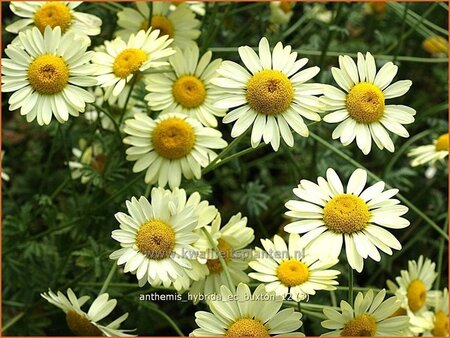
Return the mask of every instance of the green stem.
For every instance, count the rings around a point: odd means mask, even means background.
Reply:
[[[136,72],[133,76],[133,77],[130,84],[130,89],[123,107],[122,110],[118,125],[120,128],[120,124],[121,125],[125,115],[129,101],[131,97],[134,87],[140,74],[138,73],[140,72]]]
[[[353,274],[353,268],[348,263],[348,302],[352,307],[353,305],[353,285],[354,281]]]
[[[331,302],[333,307],[337,307],[337,302],[336,295],[335,291],[330,291],[330,296]]]
[[[110,119],[113,124],[115,130],[119,143],[123,149],[123,145],[121,133],[119,126],[113,117],[107,110],[100,106],[94,103],[91,103],[96,109],[103,113]]]
[[[302,310],[302,313],[309,316],[321,319],[328,319],[325,315],[319,312],[315,312],[306,310]]]
[[[442,271],[444,256],[444,248],[449,246],[448,245],[448,241],[444,240],[445,239],[440,239],[438,254],[437,269],[437,274],[438,274],[435,282],[434,289],[439,290],[440,286]],[[444,225],[444,231],[448,232],[448,212],[447,214]]]
[[[231,142],[220,152],[216,158],[212,161],[202,170],[202,174],[203,174],[210,171],[211,166],[212,167],[221,159],[226,155],[239,143],[246,133],[245,132],[236,138]]]
[[[302,310],[303,312],[306,308],[307,309],[314,311],[322,311],[323,308],[329,308],[337,310],[339,310],[339,307],[329,306],[323,305],[321,304],[305,303],[306,302],[302,303]],[[283,304],[290,307],[297,307],[297,302],[291,301],[283,301]]]
[[[164,312],[158,309],[153,306],[149,306],[148,304],[141,302],[140,305],[142,305],[148,309],[158,314],[166,320],[172,327],[180,337],[185,337],[184,333],[183,333],[175,322]]]
[[[265,146],[267,144],[262,143],[255,148],[250,147],[234,154],[229,156],[230,157],[225,158],[212,166],[207,167],[203,170],[202,175],[207,173],[227,163],[228,162],[245,155]]]
[[[207,238],[210,244],[213,248],[218,256],[219,261],[222,267],[225,274],[228,286],[231,292],[234,292],[235,287],[230,274],[228,268],[220,250],[219,250],[212,237],[205,227],[203,227],[202,230],[205,235]]]
[[[26,312],[20,312],[6,323],[2,328],[2,333],[4,333],[12,326],[24,316]]]
[[[117,266],[116,262],[114,262],[103,284],[99,293],[99,295],[105,292],[107,289],[111,281],[113,276],[117,269]]]
[[[400,37],[398,40],[398,44],[397,49],[394,55],[393,59],[393,63],[395,63],[398,56],[403,46],[404,34],[406,19],[406,17],[408,13],[408,9],[409,3],[406,3],[405,7],[404,5],[404,10],[401,27],[400,33]]]
[[[144,196],[147,198],[149,197],[151,191],[152,185],[150,184],[148,184],[146,188]]]
[[[324,146],[332,151],[356,167],[363,169],[367,172],[368,176],[372,178],[377,181],[382,181],[382,179],[370,171],[362,165],[348,156],[338,149],[314,133],[310,132],[311,137],[316,140]],[[446,232],[442,230],[439,226],[405,197],[399,193],[395,196],[400,200],[421,218],[429,225],[439,233],[444,239],[448,240],[448,236]],[[385,183],[386,188],[391,189],[392,187],[388,184]]]
[[[331,30],[331,26],[337,23],[337,21],[341,8],[341,3],[337,3],[336,5],[337,7],[333,17],[332,21],[328,27],[328,31],[326,39],[323,47],[321,53],[320,58],[318,63],[320,68],[322,69],[324,65],[325,58],[327,54],[328,50],[330,44],[335,31],[336,30]]]

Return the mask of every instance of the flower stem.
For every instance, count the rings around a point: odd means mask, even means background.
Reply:
[[[164,312],[160,310],[153,306],[144,302],[141,302],[138,304],[142,305],[148,309],[158,314],[162,317],[169,323],[179,336],[184,337],[186,336],[184,334],[175,322]]]
[[[353,305],[353,268],[348,263],[348,302],[352,307]]]
[[[378,181],[383,181],[382,179],[370,171],[362,165],[323,139],[319,136],[311,132],[310,131],[310,136],[317,141],[330,150],[358,168],[364,169],[367,172],[368,176]],[[405,197],[399,193],[395,196],[407,206],[421,218],[434,229],[446,240],[448,240],[448,234],[432,220]],[[391,189],[392,187],[386,183],[386,188]]]
[[[435,282],[434,289],[438,290],[440,288],[440,284],[442,271],[444,256],[444,247],[448,247],[448,241],[444,240],[445,239],[440,239],[438,255],[437,268],[437,274],[438,274]],[[448,231],[448,214],[447,214],[443,228],[444,228],[444,231]]]
[[[116,262],[114,262],[103,284],[100,291],[99,290],[99,295],[104,293],[107,289],[117,268],[117,266]]]
[[[201,229],[207,238],[210,244],[218,255],[218,258],[221,265],[225,274],[228,286],[231,292],[234,292],[234,284],[225,261],[223,258],[221,251],[219,250],[212,237],[205,227]]]

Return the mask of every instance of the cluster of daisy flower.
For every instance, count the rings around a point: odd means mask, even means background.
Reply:
[[[138,285],[170,289],[189,295],[194,304],[205,300],[211,312],[200,311],[195,314],[196,328],[191,336],[245,336],[302,335],[302,313],[291,307],[281,308],[291,301],[304,304],[319,291],[337,290],[340,261],[347,261],[351,271],[363,272],[366,258],[379,262],[384,254],[391,255],[403,246],[392,232],[408,227],[410,223],[404,216],[409,210],[395,197],[399,191],[381,181],[368,185],[368,172],[362,169],[355,170],[344,184],[333,167],[315,182],[302,179],[293,191],[296,197],[285,204],[290,222],[283,227],[288,236],[260,239],[261,246],[248,249],[256,236],[246,217],[239,212],[222,224],[222,213],[196,192],[189,195],[183,188],[183,180],[198,180],[206,170],[219,163],[229,146],[219,129],[219,123],[232,124],[230,138],[240,139],[249,133],[251,148],[268,143],[276,153],[283,142],[293,148],[296,136],[310,136],[309,126],[320,121],[337,125],[331,136],[347,146],[354,142],[365,156],[374,146],[394,152],[393,134],[406,138],[410,135],[404,126],[414,122],[415,109],[389,101],[407,94],[412,84],[410,80],[394,81],[399,67],[390,61],[379,65],[371,53],[357,53],[356,59],[342,54],[330,71],[336,85],[310,82],[321,72],[318,66],[305,67],[310,60],[300,57],[291,46],[278,42],[272,47],[264,36],[256,48],[241,46],[237,50],[241,63],[218,59],[197,45],[201,21],[195,17],[205,15],[205,8],[200,3],[139,2],[118,12],[116,38],[92,49],[90,36],[99,35],[102,22],[96,16],[76,11],[79,2],[35,2],[11,2],[11,11],[22,18],[5,28],[18,35],[5,50],[6,58],[2,59],[2,89],[11,93],[8,101],[11,111],[18,109],[28,122],[36,120],[39,125],[49,125],[54,118],[61,124],[83,112],[86,119],[118,134],[126,146],[126,159],[133,163],[132,172],[142,173],[151,195],[134,197],[124,203],[128,211],[115,213],[119,228],[110,235],[121,246],[108,257],[122,267],[122,271],[136,276]],[[434,263],[422,257],[388,285],[390,291],[369,289],[337,307],[323,306],[323,328],[331,330],[323,335],[361,336],[419,334],[447,335],[448,291],[430,291],[435,278]],[[69,288],[66,295],[49,291],[41,296],[65,312],[68,326],[77,335],[128,336],[133,332],[119,328],[127,313],[105,326],[98,323],[113,311],[118,302],[102,291],[86,313],[81,308],[89,297],[78,298]],[[80,139],[79,148],[73,148],[74,160],[67,163],[74,178],[86,183],[104,172],[108,160],[101,143],[89,143]],[[448,156],[448,133],[436,138],[434,143],[411,150],[412,166],[428,163],[435,172],[437,162]],[[290,20],[294,3],[272,2],[271,23],[281,26]],[[139,84],[145,89],[144,103],[138,101],[133,93]],[[316,8],[325,23],[330,19],[324,8]],[[120,108],[117,116],[107,109],[114,106]]]

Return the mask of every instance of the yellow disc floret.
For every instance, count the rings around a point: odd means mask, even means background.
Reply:
[[[289,13],[292,9],[294,5],[294,3],[290,1],[281,1],[279,6],[281,10],[285,13]]]
[[[231,260],[232,256],[232,246],[222,239],[218,239],[218,244],[217,246],[225,262],[226,263],[227,263]],[[221,272],[223,268],[221,264],[219,259],[209,259],[211,260],[207,260],[206,264],[210,272],[215,273]]]
[[[371,315],[367,314],[363,314],[357,316],[353,319],[349,321],[345,324],[340,336],[353,336],[358,337],[375,336],[376,331],[377,327],[375,318]]]
[[[384,95],[380,88],[372,83],[363,82],[357,84],[350,89],[346,99],[346,107],[349,114],[354,120],[360,123],[367,124],[379,121],[383,116],[385,108],[385,100]]]
[[[278,267],[276,271],[277,275],[283,285],[290,287],[300,285],[307,281],[309,277],[309,270],[307,266],[303,263],[295,259],[290,259],[282,262]]]
[[[432,331],[433,336],[446,337],[448,336],[448,315],[442,311],[439,311],[435,313],[434,327]]]
[[[436,151],[448,151],[449,142],[449,138],[448,133],[440,136],[437,140],[435,146]]]
[[[61,92],[67,85],[69,78],[69,71],[68,67],[62,58],[51,54],[45,54],[38,57],[32,61],[28,69],[28,79],[32,87],[39,93],[45,95],[49,95]]]
[[[420,280],[416,279],[411,282],[408,287],[407,290],[408,305],[413,312],[415,312],[421,309],[424,305],[426,303],[427,293],[426,287],[424,283]]]
[[[375,14],[382,14],[386,12],[387,8],[387,6],[386,2],[382,1],[379,1],[375,2],[370,2],[370,7]]]
[[[34,19],[34,24],[41,32],[45,31],[46,26],[50,26],[52,29],[58,26],[60,27],[63,33],[70,27],[72,20],[72,16],[68,7],[68,6],[60,2],[48,2],[43,5],[35,12]]]
[[[446,54],[448,51],[448,44],[447,40],[439,36],[434,36],[436,37],[429,37],[424,40],[422,44],[423,49],[427,52],[432,55]]]
[[[367,224],[371,216],[367,204],[360,197],[349,194],[341,194],[335,196],[325,204],[324,210],[323,219],[327,227],[332,231],[336,233],[344,233],[348,234],[362,230]]]
[[[193,127],[189,123],[182,119],[178,118],[169,118],[160,122],[153,131],[152,136],[152,144],[157,153],[161,156],[168,159],[179,159],[189,154],[194,146],[196,137]]]
[[[66,315],[66,320],[69,327],[73,334],[77,336],[103,336],[102,332],[94,325],[85,316],[78,313],[72,310],[69,310]]]
[[[225,335],[235,337],[269,337],[268,329],[259,321],[254,319],[248,318],[243,318],[236,321],[230,325]]]
[[[131,74],[137,71],[148,58],[148,55],[143,51],[139,49],[131,48],[127,48],[117,55],[113,64],[113,71],[115,75],[121,78],[127,78]]]
[[[174,34],[174,29],[173,25],[169,19],[167,17],[163,16],[153,16],[151,22],[151,26],[153,30],[160,30],[160,36],[168,35],[170,37],[168,38],[173,38]]]
[[[246,98],[250,107],[260,114],[269,115],[275,115],[285,112],[291,105],[294,95],[294,90],[291,82],[285,74],[279,71],[267,69],[256,73],[247,82]]]
[[[175,233],[171,226],[160,220],[151,220],[141,225],[136,236],[136,244],[140,252],[147,256],[149,259],[160,260],[164,259],[170,256],[175,246]]]
[[[204,83],[199,79],[195,76],[190,75],[182,76],[174,82],[172,89],[173,96],[177,102],[181,105],[186,108],[195,108],[199,106],[204,102],[206,95],[206,91]]]

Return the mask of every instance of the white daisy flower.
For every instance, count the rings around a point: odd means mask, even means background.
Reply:
[[[283,303],[282,297],[276,296],[274,292],[267,292],[263,284],[259,285],[252,295],[249,287],[242,283],[238,285],[236,293],[232,293],[226,286],[222,285],[220,290],[220,294],[216,300],[212,300],[208,302],[211,312],[199,311],[195,313],[196,318],[195,321],[199,328],[190,333],[190,336],[198,337],[205,336],[210,337],[214,336],[255,337],[284,336],[305,336],[300,332],[293,332],[302,326],[302,314],[296,311],[292,308],[287,308],[280,311]]]
[[[112,231],[112,238],[119,242],[122,248],[112,253],[109,258],[117,261],[118,266],[125,263],[124,272],[130,272],[136,275],[140,286],[144,286],[146,282],[153,286],[158,286],[162,285],[167,288],[173,285],[178,290],[188,288],[192,278],[203,278],[203,271],[194,271],[189,257],[197,252],[191,245],[200,237],[193,232],[199,218],[198,214],[191,205],[181,209],[177,208],[175,202],[178,198],[179,191],[172,192],[161,188],[154,188],[151,193],[151,203],[143,196],[138,200],[134,197],[126,203],[129,215],[121,212],[114,214],[120,225],[120,230]]]
[[[271,1],[270,4],[270,22],[274,23],[275,24],[287,24],[290,20],[293,14],[293,7],[295,6],[295,2],[291,1]]]
[[[324,308],[323,312],[328,319],[321,323],[323,327],[334,331],[323,334],[322,336],[357,336],[361,337],[366,336],[402,336],[404,330],[408,324],[408,316],[400,316],[390,317],[401,305],[396,296],[384,300],[387,291],[383,289],[374,296],[373,290],[369,290],[364,296],[360,291],[356,296],[353,309],[350,304],[343,300],[340,303],[341,310],[340,312],[330,308]]]
[[[433,283],[436,278],[437,274],[435,270],[435,263],[421,255],[417,261],[412,260],[408,262],[408,270],[401,270],[401,276],[396,277],[396,284],[389,280],[386,282],[389,288],[398,298],[401,302],[401,308],[405,310],[406,314],[410,317],[410,324],[408,329],[415,335],[422,333],[433,324],[432,313],[428,314],[427,302],[430,301],[429,294]]]
[[[85,184],[92,181],[94,185],[99,185],[98,176],[103,174],[106,166],[107,158],[104,153],[102,145],[98,142],[88,145],[85,139],[80,139],[79,144],[79,148],[73,148],[72,153],[75,158],[67,163],[71,171],[71,177],[75,180],[80,179],[82,184]]]
[[[447,157],[449,152],[448,149],[449,143],[449,139],[448,132],[438,137],[432,144],[428,145],[420,146],[411,150],[408,154],[408,157],[412,157],[411,166],[417,166],[422,165],[428,163],[432,165],[437,161],[441,160]]]
[[[120,28],[115,34],[125,40],[133,33],[135,33],[142,29],[146,30],[151,27],[154,30],[159,30],[159,35],[168,38],[173,39],[173,45],[183,49],[187,48],[196,44],[195,41],[200,35],[200,21],[195,19],[195,15],[189,7],[185,4],[180,4],[172,11],[170,10],[171,2],[154,2],[150,3],[144,2],[135,2],[137,10],[129,7],[124,9],[118,13],[118,19],[117,23]],[[149,6],[153,6],[151,21],[149,20],[150,12]]]
[[[10,4],[11,11],[16,15],[23,18],[7,26],[5,30],[15,34],[30,29],[35,25],[43,34],[47,26],[51,28],[60,27],[62,33],[71,32],[76,33],[81,33],[86,35],[93,36],[100,34],[102,22],[101,19],[94,15],[75,11],[74,9],[81,5],[82,1],[30,1],[26,2],[12,1]]]
[[[363,259],[370,257],[376,261],[382,260],[378,249],[392,256],[392,249],[401,250],[401,244],[391,233],[383,228],[400,229],[409,226],[409,221],[401,217],[408,211],[407,207],[400,205],[400,201],[392,198],[399,189],[390,189],[383,192],[385,182],[379,182],[364,190],[367,179],[367,171],[360,169],[355,170],[351,176],[345,191],[341,181],[335,171],[330,168],[326,173],[327,180],[321,177],[318,178],[317,184],[307,180],[301,180],[299,186],[292,191],[303,201],[291,200],[285,204],[289,210],[286,215],[300,220],[287,224],[284,229],[286,232],[304,234],[299,241],[316,257],[338,257],[345,239],[347,259],[351,267],[359,272],[363,270]]]
[[[289,237],[289,243],[288,247],[282,237],[275,235],[273,242],[268,239],[260,239],[264,249],[256,248],[255,254],[257,259],[249,263],[250,267],[257,272],[249,273],[249,277],[268,284],[266,286],[267,291],[275,291],[277,295],[285,296],[290,295],[293,300],[298,302],[304,300],[310,295],[314,295],[317,290],[335,290],[338,283],[335,279],[340,272],[336,270],[327,270],[338,262],[338,258],[332,258],[325,260],[319,260],[317,257],[309,255],[300,244],[300,236],[292,233]]]
[[[220,214],[218,214],[211,226],[204,227],[210,234],[221,253],[231,277],[233,284],[237,285],[241,282],[249,283],[249,279],[245,271],[248,266],[248,260],[243,249],[249,245],[254,239],[254,230],[247,226],[247,218],[238,213],[230,218],[226,225],[220,228],[221,220]],[[199,260],[195,265],[203,265],[206,269],[206,277],[192,283],[189,293],[193,300],[194,304],[198,303],[201,297],[207,297],[214,294],[220,294],[220,285],[227,285],[227,280],[225,272],[215,251],[203,232],[201,228],[196,231],[201,238],[192,246],[199,250]],[[204,254],[208,260],[202,259]]]
[[[307,57],[296,61],[297,53],[292,51],[291,45],[283,48],[282,42],[278,42],[271,54],[267,38],[260,39],[259,48],[259,56],[252,48],[245,46],[238,49],[241,59],[250,72],[236,63],[225,60],[217,71],[222,77],[214,78],[212,82],[223,89],[223,96],[216,104],[216,108],[233,108],[223,119],[224,124],[236,121],[231,132],[231,137],[236,137],[242,134],[253,124],[251,139],[251,147],[257,147],[262,139],[266,144],[270,143],[275,151],[280,147],[280,134],[283,139],[291,148],[294,144],[294,139],[291,133],[290,128],[302,136],[306,137],[310,134],[302,117],[315,121],[320,121],[320,117],[317,112],[322,111],[322,105],[316,95],[322,94],[322,85],[306,82],[314,77],[319,71],[319,67],[311,67],[298,72],[308,61]]]
[[[68,120],[69,115],[76,116],[85,110],[86,102],[92,102],[96,99],[92,94],[81,88],[96,85],[96,79],[90,76],[93,70],[92,65],[88,63],[92,57],[92,52],[86,52],[88,45],[85,40],[78,40],[73,34],[68,33],[61,36],[61,30],[58,26],[53,30],[48,26],[43,34],[36,28],[19,33],[20,46],[10,45],[4,51],[9,58],[2,58],[2,92],[14,92],[8,100],[10,111],[20,108],[21,115],[25,115],[28,123],[36,119],[39,125],[49,125],[53,114],[59,123],[63,123]]]
[[[154,120],[143,114],[136,114],[133,119],[129,119],[125,121],[126,126],[124,130],[129,136],[124,139],[124,143],[131,145],[127,150],[127,160],[136,162],[133,167],[133,172],[138,172],[146,170],[145,183],[152,184],[158,182],[159,186],[164,187],[168,183],[171,188],[178,187],[181,182],[182,174],[186,179],[201,178],[201,169],[207,166],[217,155],[212,149],[223,149],[228,144],[222,138],[222,134],[217,130],[202,126],[199,121],[181,114],[165,114]]]
[[[99,85],[108,88],[104,98],[109,98],[109,95],[118,96],[124,89],[126,84],[130,82],[133,77],[137,72],[141,72],[150,68],[156,68],[168,65],[166,58],[176,52],[169,46],[173,40],[165,36],[159,37],[159,31],[154,31],[150,29],[146,31],[142,30],[135,35],[133,33],[126,42],[119,37],[111,41],[105,41],[106,52],[96,52],[93,58],[93,62],[96,67],[96,73]]]
[[[377,73],[374,57],[367,51],[365,58],[360,52],[358,56],[357,64],[348,56],[339,56],[339,68],[331,67],[332,75],[339,86],[343,91],[330,85],[325,85],[323,91],[324,95],[320,100],[327,105],[327,110],[334,111],[323,118],[326,123],[339,123],[331,135],[333,139],[340,138],[341,143],[345,146],[349,145],[356,138],[357,145],[366,156],[371,150],[372,138],[379,149],[386,148],[389,152],[394,152],[394,145],[386,129],[402,137],[409,137],[409,133],[402,125],[414,122],[415,109],[402,105],[386,105],[385,100],[402,96],[407,92],[412,84],[411,80],[402,80],[391,84],[399,68],[391,62],[387,62]]]
[[[170,113],[181,113],[197,119],[205,126],[216,127],[217,123],[215,116],[224,116],[227,110],[215,108],[214,104],[217,100],[219,94],[216,87],[212,85],[211,80],[216,76],[216,71],[221,64],[221,59],[217,59],[211,62],[212,54],[209,50],[199,60],[199,48],[195,45],[184,50],[184,52],[177,48],[175,54],[168,59],[172,68],[172,72],[148,76],[146,90],[150,92],[145,98],[152,110],[158,111],[163,110],[161,114]]]
[[[448,290],[446,287],[443,291],[430,291],[429,296],[428,305],[432,307],[433,311],[432,326],[427,330],[423,334],[423,336],[434,336],[445,337],[449,336],[448,325],[449,313],[448,309],[449,305]]]
[[[205,3],[201,1],[186,1],[184,2],[173,2],[170,7],[170,10],[173,11],[181,4],[185,4],[195,13],[200,16],[204,16],[206,14]]]
[[[77,336],[134,336],[127,333],[135,330],[125,330],[119,328],[121,323],[127,319],[128,312],[121,316],[106,326],[97,323],[109,315],[113,311],[117,304],[116,299],[110,299],[107,293],[100,294],[92,303],[87,313],[80,308],[89,300],[90,296],[83,296],[78,299],[70,287],[67,291],[67,298],[60,290],[56,294],[49,289],[48,293],[41,293],[42,297],[52,304],[63,310],[66,315],[66,321],[71,331]]]

